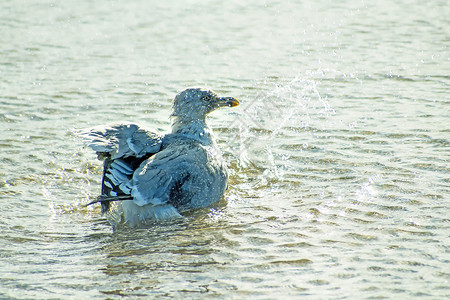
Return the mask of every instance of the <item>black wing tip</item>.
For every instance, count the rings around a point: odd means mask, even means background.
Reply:
[[[133,200],[133,198],[132,197],[127,195],[128,196],[99,196],[94,200],[84,205],[84,207],[87,207],[94,204],[99,203],[101,204],[102,209],[102,213],[103,213],[109,210],[110,204],[110,202],[119,201]]]

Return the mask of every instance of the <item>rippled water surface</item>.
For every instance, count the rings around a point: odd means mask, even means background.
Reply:
[[[318,299],[403,299],[416,298],[443,299],[450,296],[449,127],[450,58],[449,11],[448,1],[184,1],[5,1],[0,3],[0,200],[3,208],[0,223],[0,298],[42,299],[93,298],[149,298],[274,299],[295,298]],[[209,119],[231,171],[230,186],[223,200],[213,207],[191,213],[186,218],[140,230],[121,229],[114,232],[98,208],[82,206],[100,193],[101,162],[72,135],[70,130],[123,120],[138,122],[164,132],[168,130],[171,98],[186,86],[205,86],[241,100],[242,106],[215,112]]]

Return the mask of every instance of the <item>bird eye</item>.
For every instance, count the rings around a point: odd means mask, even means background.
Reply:
[[[202,98],[202,99],[207,102],[211,101],[212,97],[211,95],[207,95]]]

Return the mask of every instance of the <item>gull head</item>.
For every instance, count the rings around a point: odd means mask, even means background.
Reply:
[[[232,97],[219,97],[214,91],[198,88],[189,88],[179,93],[174,99],[173,106],[172,117],[186,121],[205,120],[206,115],[218,108],[223,107],[234,107],[240,104],[238,100]]]

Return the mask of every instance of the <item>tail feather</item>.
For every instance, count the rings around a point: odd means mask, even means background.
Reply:
[[[130,227],[141,227],[149,224],[153,222],[162,221],[177,218],[183,218],[175,207],[170,204],[154,205],[148,205],[140,206],[136,204],[132,201],[128,202],[123,202],[122,207],[126,223],[128,223]]]

